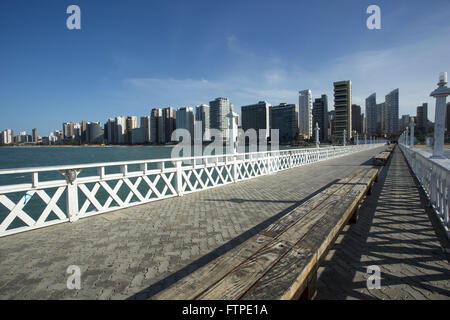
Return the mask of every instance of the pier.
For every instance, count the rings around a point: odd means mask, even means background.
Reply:
[[[260,232],[359,168],[379,168],[378,182],[374,184],[371,196],[366,197],[360,206],[358,222],[346,225],[326,256],[317,273],[317,299],[347,298],[366,299],[448,299],[450,295],[450,277],[449,254],[444,251],[450,247],[442,224],[429,206],[400,149],[396,148],[384,167],[375,167],[372,159],[386,149],[386,145],[375,145],[335,155],[325,148],[319,153],[302,156],[289,153],[277,157],[254,157],[253,160],[265,164],[258,175],[247,166],[247,173],[255,173],[252,179],[243,179],[245,170],[233,176],[233,169],[226,170],[232,178],[222,185],[202,188],[196,192],[175,193],[188,190],[188,183],[173,186],[175,196],[148,202],[96,214],[60,223],[6,235],[0,239],[0,299],[151,299]],[[381,270],[381,288],[368,290],[366,286],[366,267],[370,265],[378,265]],[[81,268],[81,289],[67,290],[67,268],[73,264]],[[223,163],[200,161],[204,167],[237,166],[250,159],[224,159]],[[138,165],[142,172],[133,174],[137,180],[152,168]],[[121,176],[115,179],[126,179],[131,172],[122,166]],[[106,172],[100,169],[98,178],[83,178],[94,183]],[[95,197],[94,187],[85,187]],[[218,176],[210,175],[209,180],[217,181]],[[104,208],[106,203],[98,203],[97,209]],[[177,165],[170,172],[176,175]],[[89,206],[81,205],[87,213]],[[286,166],[279,170],[283,162]]]

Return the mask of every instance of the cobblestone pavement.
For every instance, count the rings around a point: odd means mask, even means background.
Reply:
[[[419,190],[400,150],[396,148],[390,162],[380,174],[379,181],[375,186],[372,195],[367,197],[360,209],[360,220],[355,224],[345,226],[318,272],[318,299],[450,299],[450,254],[444,253],[441,247],[450,248],[449,242],[439,230],[437,220],[430,208],[426,209],[424,196]],[[367,267],[373,265],[379,266],[381,273],[380,289],[367,289],[368,272]]]
[[[347,175],[358,165],[370,163],[369,159],[385,148],[377,148],[370,151],[365,151],[348,156],[292,169],[275,174],[165,200],[79,220],[75,223],[67,223],[1,238],[0,243],[0,299],[146,299],[177,280],[256,233],[331,183]],[[66,284],[69,276],[66,272],[69,265],[78,265],[81,270],[81,290],[68,290]]]

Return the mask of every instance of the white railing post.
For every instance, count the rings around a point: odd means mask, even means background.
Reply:
[[[237,155],[233,155],[232,168],[232,172],[233,176],[232,178],[234,183],[236,183],[238,179],[238,177],[237,170],[238,172],[237,163]]]
[[[71,222],[76,222],[79,218],[79,210],[78,195],[78,191],[77,176],[81,170],[73,169],[64,170],[60,172],[65,176],[67,184],[66,203],[69,220]]]
[[[37,188],[39,183],[38,174],[38,172],[33,172],[32,175],[32,186],[33,188]]]
[[[178,196],[183,196],[182,174],[182,161],[180,160],[175,162],[176,169],[175,178],[175,189],[177,192]]]

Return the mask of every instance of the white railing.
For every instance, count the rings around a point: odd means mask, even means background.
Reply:
[[[436,213],[446,232],[448,237],[450,238],[449,208],[450,174],[450,159],[432,159],[430,158],[432,154],[426,151],[408,147],[406,145],[399,143],[399,146],[405,157],[410,167],[414,173],[426,194],[431,205]]]
[[[0,170],[0,237],[69,221],[74,222],[81,218],[168,198],[265,175],[315,162],[326,160],[377,147],[382,144],[367,144],[341,147],[330,147],[315,149],[295,149],[227,155],[220,155],[180,158],[58,166]]]

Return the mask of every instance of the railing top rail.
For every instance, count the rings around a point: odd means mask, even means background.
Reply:
[[[168,162],[187,161],[210,159],[228,157],[240,157],[254,155],[281,154],[285,154],[293,151],[306,152],[304,153],[313,152],[331,150],[342,148],[354,147],[359,146],[364,146],[365,144],[360,145],[342,146],[332,146],[320,148],[296,148],[280,150],[243,153],[229,154],[222,154],[201,156],[185,157],[172,158],[150,159],[126,161],[94,163],[64,165],[52,166],[30,167],[22,168],[0,169],[0,175],[24,173],[49,172],[50,171],[61,171],[73,169],[82,169],[104,167],[145,164]]]
[[[446,159],[440,159],[430,158],[432,154],[430,153],[425,150],[415,149],[417,148],[411,149],[411,148],[404,145],[405,144],[400,144],[401,146],[405,148],[411,152],[413,152],[421,156],[424,160],[428,161],[444,170],[450,171],[450,159],[444,158]]]
[[[287,153],[294,151],[299,151],[308,152],[317,151],[318,149],[314,148],[292,148],[294,149],[289,149],[269,151],[263,151],[246,153],[226,154],[222,154],[202,156],[186,157],[172,158],[150,159],[128,161],[93,163],[80,164],[66,165],[50,166],[32,167],[22,168],[0,169],[0,175],[24,173],[38,172],[59,171],[73,169],[81,169],[102,167],[106,167],[126,165],[140,164],[159,163],[166,162],[187,161],[207,159],[216,158],[237,156],[238,157],[253,155],[261,155]],[[319,149],[323,151],[329,149],[334,149],[337,147],[325,147]]]

